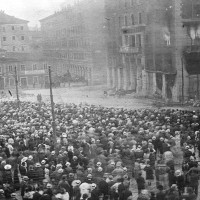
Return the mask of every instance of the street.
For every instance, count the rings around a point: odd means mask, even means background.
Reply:
[[[109,96],[105,97],[103,93],[105,87],[101,86],[89,87],[91,86],[82,86],[78,87],[64,88],[59,88],[53,89],[53,94],[54,102],[63,104],[64,103],[73,103],[77,104],[84,103],[103,106],[108,107],[131,109],[150,108],[151,106],[151,102],[147,99],[139,99],[135,98],[131,95],[121,96],[123,97]],[[46,102],[50,101],[50,94],[49,89],[39,89],[35,90],[24,90],[23,93],[28,94],[34,94],[35,96],[36,97],[31,97],[27,96],[25,99],[36,100],[37,95],[40,94],[42,95],[42,99],[45,103]]]

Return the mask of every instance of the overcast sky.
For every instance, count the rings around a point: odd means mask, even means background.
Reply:
[[[38,20],[39,20],[48,16],[54,13],[54,11],[58,11],[63,5],[71,4],[76,0],[0,0],[0,10],[6,11],[5,12],[5,13],[16,17],[30,21],[29,26],[32,26],[39,25]]]

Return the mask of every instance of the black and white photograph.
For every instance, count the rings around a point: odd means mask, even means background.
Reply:
[[[0,200],[200,200],[200,195],[200,49],[200,0],[0,0]]]

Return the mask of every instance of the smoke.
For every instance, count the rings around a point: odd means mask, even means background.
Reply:
[[[194,28],[192,26],[190,29],[190,36],[192,39],[193,41],[196,37],[196,32]]]
[[[166,42],[167,42],[167,46],[171,45],[170,44],[170,32],[168,28],[169,27],[163,27],[162,29],[163,33],[163,37]]]
[[[196,32],[196,37],[200,38],[200,25],[199,25]]]

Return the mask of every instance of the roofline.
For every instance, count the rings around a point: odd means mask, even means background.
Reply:
[[[55,16],[59,15],[60,14],[62,13],[59,11],[55,13],[44,18],[39,20],[41,22],[54,17]]]
[[[20,23],[3,23],[5,22],[2,23],[0,22],[1,25],[14,25],[19,24],[17,25],[24,24],[28,24],[30,22],[28,21]]]

